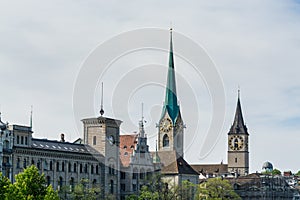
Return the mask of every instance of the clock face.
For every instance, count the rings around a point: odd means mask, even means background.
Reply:
[[[160,130],[163,132],[169,132],[172,128],[172,121],[168,118],[166,118],[162,120],[160,124]]]
[[[241,150],[243,148],[244,144],[244,140],[242,136],[240,136],[234,135],[236,136],[232,136],[229,138],[229,142],[228,144],[230,148],[230,149],[235,150]]]
[[[111,134],[108,138],[109,143],[110,143],[112,146],[115,142],[114,138]]]

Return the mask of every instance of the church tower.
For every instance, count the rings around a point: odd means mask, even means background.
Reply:
[[[176,84],[173,53],[172,34],[172,29],[170,29],[170,41],[169,62],[167,80],[165,98],[161,117],[159,121],[158,128],[159,128],[158,133],[158,151],[176,151],[177,155],[183,157],[183,127],[184,129],[183,121],[181,117],[180,108],[177,101]]]
[[[249,172],[249,159],[248,138],[249,136],[247,128],[245,124],[244,123],[241,106],[240,99],[240,91],[238,91],[238,98],[236,110],[233,125],[232,125],[228,134],[228,172],[231,173],[236,173],[240,175],[247,175]]]

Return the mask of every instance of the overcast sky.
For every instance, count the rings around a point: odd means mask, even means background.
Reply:
[[[67,141],[73,141],[82,135],[82,130],[77,129],[73,111],[73,93],[75,83],[84,61],[93,50],[102,43],[124,32],[147,27],[159,28],[168,30],[171,21],[175,31],[188,37],[203,47],[216,66],[222,79],[226,97],[226,109],[224,127],[212,152],[205,158],[200,158],[194,154],[200,149],[205,133],[199,133],[194,143],[184,155],[190,163],[214,163],[227,162],[227,133],[233,120],[237,97],[237,87],[241,87],[241,100],[244,116],[250,135],[250,172],[260,171],[264,161],[271,161],[276,169],[298,171],[300,168],[300,160],[298,156],[300,140],[300,78],[299,58],[300,52],[300,2],[286,0],[278,1],[271,0],[227,1],[162,1],[54,1],[6,1],[0,0],[0,43],[1,95],[0,102],[3,122],[29,125],[30,105],[34,105],[34,137],[54,139],[58,139],[61,132],[65,133]],[[158,90],[159,97],[156,95],[151,105],[145,105],[145,118],[152,122],[146,125],[146,131],[150,135],[156,134],[155,124],[159,118],[164,97],[163,90]],[[189,124],[193,124],[190,114],[191,105],[183,103],[189,96],[184,95],[184,83],[177,82],[182,115],[187,127],[186,131],[189,135]],[[140,106],[137,102],[144,98],[152,98],[150,94],[140,96],[133,102],[137,109],[129,110],[130,120],[125,120],[111,112],[106,103],[106,115],[120,118],[124,125],[137,122],[140,117]],[[211,116],[211,105],[209,92],[205,91],[203,96],[199,97],[202,101],[198,111],[202,117],[203,127],[208,127]],[[168,60],[166,52],[159,55],[152,52],[150,57],[141,56],[138,60],[154,58],[162,65],[167,65]],[[176,68],[182,71],[180,58],[175,58]],[[150,148],[154,149],[155,137],[150,137]],[[135,60],[132,54],[123,63]],[[95,105],[95,116],[100,106]],[[166,48],[169,39],[166,34]],[[174,47],[176,50],[176,38],[174,38]],[[111,100],[106,97],[105,103]],[[99,94],[94,94],[99,100]],[[133,132],[138,127],[132,127]]]

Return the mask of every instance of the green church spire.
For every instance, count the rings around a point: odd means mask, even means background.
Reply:
[[[165,97],[164,108],[163,112],[167,111],[170,116],[174,122],[177,116],[179,111],[179,107],[177,101],[176,84],[175,75],[174,62],[173,53],[172,34],[172,27],[170,30],[170,44],[169,61],[168,72],[166,89],[166,93]]]

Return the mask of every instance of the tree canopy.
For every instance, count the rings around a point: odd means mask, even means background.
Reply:
[[[16,175],[15,178],[16,181],[12,184],[8,179],[1,174],[0,183],[0,187],[1,193],[0,195],[1,199],[10,200],[59,200],[58,194],[54,190],[50,184],[47,188],[45,179],[44,174],[40,175],[38,169],[33,165],[23,170],[24,171]]]
[[[271,175],[281,175],[281,171],[277,169],[273,169],[271,173],[273,174]]]
[[[202,199],[241,199],[238,194],[234,191],[232,186],[229,182],[228,180],[224,180],[220,178],[210,178],[205,182],[199,185],[199,198]]]

